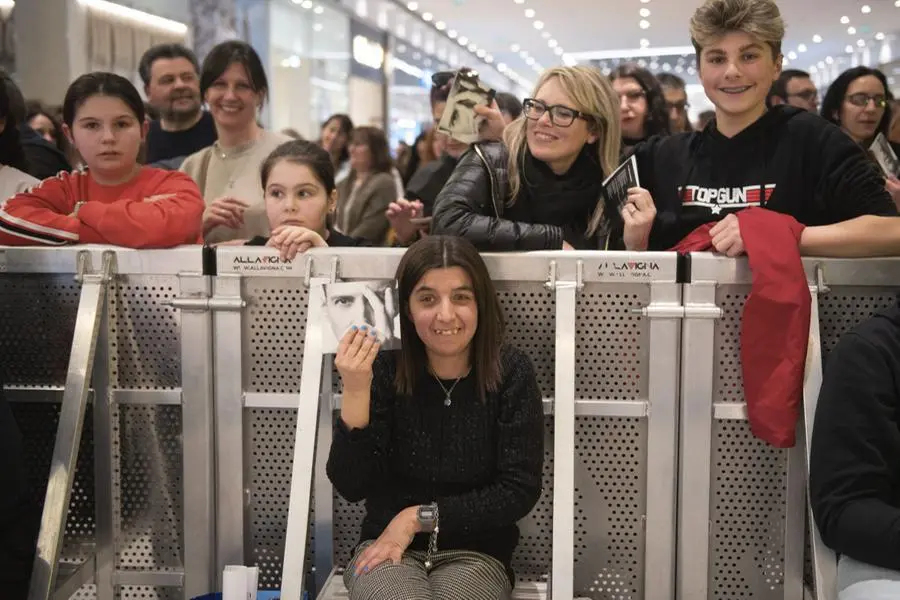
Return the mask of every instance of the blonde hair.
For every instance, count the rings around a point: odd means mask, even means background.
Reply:
[[[730,32],[740,32],[745,33],[769,45],[773,52],[773,60],[781,54],[781,46],[785,33],[785,25],[775,0],[707,0],[694,13],[690,21],[690,36],[699,60],[702,49]]]
[[[604,174],[610,174],[618,165],[621,141],[618,101],[609,81],[597,68],[584,66],[556,67],[544,71],[535,86],[533,96],[549,81],[555,79],[575,106],[571,107],[593,118],[588,127],[598,138],[596,158]],[[510,206],[514,203],[522,187],[521,167],[527,150],[527,120],[524,113],[506,128],[503,137],[509,152],[508,172],[510,191]],[[592,217],[586,235],[594,235],[603,218],[603,203],[598,200],[597,208]]]

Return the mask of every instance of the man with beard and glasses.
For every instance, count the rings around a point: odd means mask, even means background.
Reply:
[[[151,122],[146,141],[146,163],[174,169],[178,168],[185,157],[211,145],[218,139],[212,115],[202,109],[199,78],[199,65],[196,57],[190,50],[179,44],[162,44],[150,48],[140,60],[139,73],[144,83],[148,103],[159,111],[160,119]]]

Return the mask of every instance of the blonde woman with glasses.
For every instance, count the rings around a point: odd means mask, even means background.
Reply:
[[[650,194],[641,188],[633,188],[621,212],[622,226],[611,228],[609,223],[621,221],[604,214],[601,198],[602,180],[617,167],[620,151],[621,135],[617,97],[605,76],[594,68],[580,66],[549,69],[542,74],[531,97],[524,100],[522,115],[503,130],[503,143],[478,143],[464,156],[437,199],[432,227],[433,233],[463,236],[482,250],[498,251],[622,248],[633,249],[645,248],[656,213]]]

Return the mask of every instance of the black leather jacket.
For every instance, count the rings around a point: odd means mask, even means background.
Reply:
[[[503,218],[504,210],[509,199],[508,152],[503,143],[477,143],[464,155],[436,200],[431,230],[435,234],[454,235],[466,238],[482,251],[524,251],[561,249],[564,240],[562,227],[513,221]]]

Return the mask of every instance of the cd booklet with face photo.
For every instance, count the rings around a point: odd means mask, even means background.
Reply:
[[[443,114],[438,126],[438,130],[463,143],[470,144],[477,142],[479,138],[479,128],[483,119],[476,114],[473,108],[477,105],[490,106],[494,100],[495,90],[484,86],[479,80],[477,72],[468,70],[460,70],[454,79]]]
[[[321,306],[322,324],[322,346],[324,354],[336,354],[341,339],[352,326],[360,327],[364,325],[375,329],[382,344],[381,350],[392,350],[400,348],[400,332],[396,284],[393,280],[360,281],[328,283],[311,286],[309,302],[311,307],[317,303]]]

